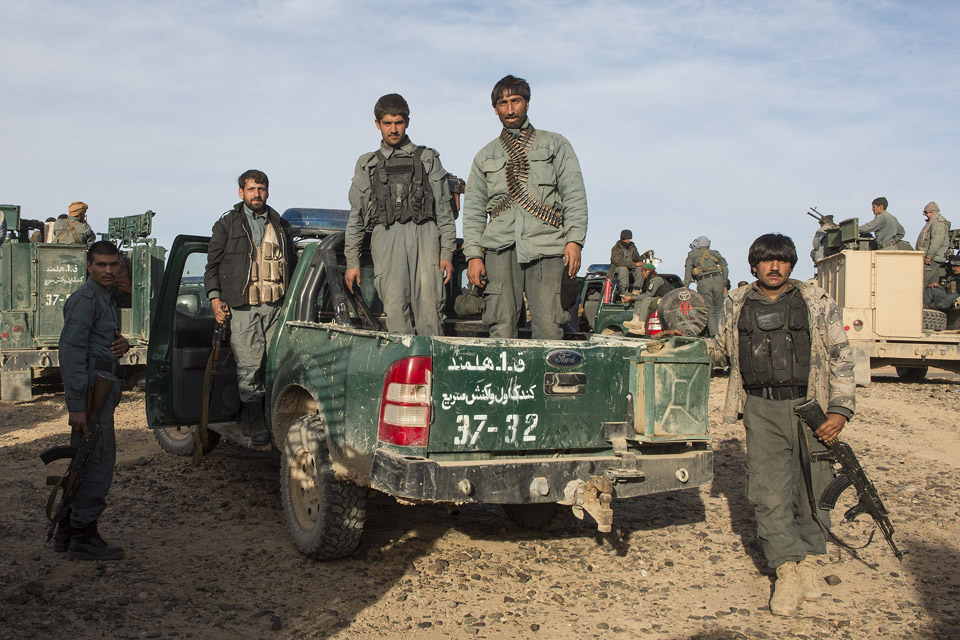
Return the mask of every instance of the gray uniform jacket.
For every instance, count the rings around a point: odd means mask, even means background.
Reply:
[[[372,228],[371,220],[373,211],[371,176],[379,160],[377,152],[372,152],[361,155],[357,162],[349,193],[350,211],[346,228],[344,250],[348,268],[360,268],[360,249],[366,230]],[[451,204],[451,196],[446,178],[447,172],[441,164],[438,152],[427,146],[422,153],[421,160],[433,192],[436,222],[440,235],[440,260],[452,261],[456,245],[456,224]],[[404,142],[397,150],[382,142],[379,150],[389,159],[395,152],[399,156],[413,156],[417,146],[407,137]]]
[[[840,414],[850,419],[855,409],[855,387],[853,354],[843,324],[842,314],[832,298],[822,289],[811,283],[790,279],[788,284],[798,288],[807,307],[810,330],[811,354],[807,398],[816,398],[825,411]],[[748,295],[760,295],[755,282],[729,292],[724,302],[718,336],[707,339],[708,351],[716,366],[729,366],[729,379],[724,409],[724,421],[734,423],[743,412],[745,397],[739,362],[739,316]]]
[[[699,280],[700,276],[693,276],[693,269],[699,266],[701,269],[708,270],[719,268],[721,282],[726,282],[728,275],[728,266],[726,261],[720,253],[711,249],[707,249],[707,253],[717,260],[702,255],[702,249],[692,249],[688,254],[685,261],[685,265],[684,286],[689,286],[693,279]]]
[[[636,263],[640,261],[640,255],[635,243],[626,244],[619,240],[611,249],[611,256],[610,260],[612,269],[619,267],[633,268],[637,266]]]
[[[887,210],[875,215],[874,219],[860,226],[858,231],[866,233],[873,232],[876,241],[879,248],[884,248],[895,245],[904,237],[905,233],[904,228],[895,217]]]
[[[924,257],[937,262],[945,262],[949,249],[949,240],[951,223],[947,220],[938,212],[935,217],[931,216],[929,232],[925,238],[922,231],[917,240],[916,249],[925,251]]]
[[[75,217],[59,218],[54,224],[53,231],[53,242],[60,244],[85,244],[89,247],[96,241],[96,235],[89,224],[81,221]]]
[[[482,257],[482,249],[503,250],[515,245],[518,262],[524,264],[549,256],[562,256],[567,243],[572,242],[582,247],[586,236],[588,216],[586,196],[579,162],[570,143],[562,135],[538,129],[527,153],[530,167],[525,189],[544,205],[562,208],[563,224],[557,228],[530,214],[515,202],[493,219],[488,220],[488,214],[507,191],[506,178],[507,155],[498,137],[479,151],[472,164],[464,199],[463,220],[464,254],[468,260]],[[506,129],[510,134],[519,136],[520,131],[531,125],[528,118],[519,129]]]
[[[209,299],[218,297],[231,308],[248,304],[251,264],[255,257],[256,249],[243,207],[243,202],[239,202],[231,210],[224,213],[214,225],[208,247],[208,258],[204,278],[204,285]],[[296,250],[290,236],[290,224],[273,209],[265,205],[269,222],[273,224],[279,240],[288,282],[293,273],[296,262]]]
[[[88,278],[67,300],[64,306],[64,324],[60,337],[58,352],[68,411],[86,411],[88,385],[91,381],[89,373],[93,361],[98,360],[112,364],[115,370],[119,359],[112,353],[110,346],[116,338],[115,331],[119,330],[118,315],[108,289]]]

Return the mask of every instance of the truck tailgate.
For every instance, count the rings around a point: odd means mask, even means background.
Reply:
[[[698,340],[644,341],[597,336],[585,341],[481,340],[462,338],[435,338],[433,349],[433,411],[428,446],[429,453],[494,453],[512,455],[597,452],[610,449],[608,432],[629,433],[628,439],[648,442],[707,439],[706,409],[709,375],[705,346]]]

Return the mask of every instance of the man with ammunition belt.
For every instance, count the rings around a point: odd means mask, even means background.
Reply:
[[[887,211],[888,202],[885,197],[878,197],[871,203],[874,219],[859,226],[860,233],[873,233],[879,250],[903,249],[910,250],[909,243],[901,242],[906,232],[895,216]]]
[[[386,94],[374,106],[375,124],[382,138],[379,150],[361,155],[357,162],[349,193],[350,212],[346,229],[344,250],[347,263],[345,283],[350,293],[361,283],[360,258],[361,246],[366,230],[371,229],[371,251],[374,269],[374,285],[383,304],[388,332],[431,336],[442,335],[443,286],[452,277],[456,230],[447,175],[435,150],[414,144],[406,134],[409,123],[409,106],[400,94]]]
[[[272,208],[267,205],[269,182],[265,172],[249,169],[238,178],[240,202],[223,214],[213,227],[204,279],[205,288],[217,322],[224,323],[229,314],[231,321],[230,345],[237,364],[238,389],[242,404],[241,417],[242,433],[255,445],[270,444],[270,434],[266,427],[264,412],[264,374],[267,350],[278,324],[281,306],[296,260],[295,248],[290,235],[290,225]]]
[[[98,520],[106,506],[106,499],[111,485],[116,455],[114,424],[114,411],[121,397],[118,358],[129,350],[129,343],[121,334],[118,314],[109,292],[119,267],[119,255],[117,247],[108,241],[95,242],[88,250],[86,263],[88,278],[67,300],[64,306],[64,322],[60,337],[58,351],[71,432],[71,444],[75,446],[89,437],[87,412],[88,392],[98,374],[114,380],[113,391],[95,419],[101,430],[86,465],[80,472],[80,484],[70,510],[59,522],[54,539],[54,551],[68,552],[69,559],[88,560],[117,560],[123,558],[123,549],[106,543],[98,533]]]
[[[67,217],[61,216],[53,225],[53,243],[62,244],[85,244],[89,247],[95,242],[96,236],[91,227],[86,222],[86,213],[89,206],[79,201],[74,201],[69,205]]]
[[[722,310],[728,276],[728,266],[726,261],[720,253],[710,249],[711,241],[705,236],[699,236],[689,245],[690,251],[686,257],[685,266],[684,286],[689,287],[694,279],[697,284],[697,292],[701,294],[706,302],[708,310],[708,331],[710,336],[716,336]]]
[[[950,248],[949,243],[951,223],[940,214],[940,209],[936,202],[929,202],[924,208],[923,213],[927,220],[917,239],[916,247],[917,251],[924,251],[924,278],[923,285],[925,289],[939,280],[940,267],[947,261]]]
[[[468,261],[468,279],[478,287],[487,279],[485,294],[488,301],[482,317],[491,337],[508,338],[517,336],[524,293],[530,310],[533,339],[557,339],[562,337],[565,316],[560,297],[561,275],[565,268],[571,278],[579,269],[588,218],[586,196],[579,162],[569,142],[559,134],[533,128],[527,116],[531,89],[525,80],[509,75],[497,82],[491,94],[492,105],[503,126],[500,136],[486,145],[474,158],[466,190],[463,218],[464,253]]]

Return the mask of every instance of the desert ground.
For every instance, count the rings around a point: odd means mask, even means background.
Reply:
[[[355,556],[326,564],[301,556],[289,539],[279,499],[279,453],[253,453],[224,441],[196,468],[189,459],[163,453],[145,424],[143,392],[127,392],[117,414],[118,461],[110,502],[99,527],[107,540],[126,548],[125,560],[106,563],[70,561],[45,542],[46,470],[37,454],[67,439],[66,414],[56,377],[35,384],[35,399],[21,404],[0,403],[0,638],[197,638],[217,640],[253,638],[678,638],[960,638],[960,378],[932,371],[922,383],[905,383],[880,372],[869,386],[858,390],[858,412],[841,437],[852,446],[888,508],[904,560],[899,563],[880,536],[855,556],[833,543],[819,564],[825,598],[803,604],[794,618],[774,617],[767,608],[773,580],[756,543],[754,517],[744,497],[745,457],[743,426],[720,421],[725,378],[712,379],[710,408],[716,474],[712,486],[666,495],[614,502],[615,532],[601,537],[588,521],[546,534],[519,529],[495,506],[464,506],[455,514],[438,505],[403,505],[378,494],[368,501],[366,532]],[[871,530],[868,522],[842,523],[842,504],[834,514],[835,532],[861,545]],[[852,505],[852,489],[840,501]]]

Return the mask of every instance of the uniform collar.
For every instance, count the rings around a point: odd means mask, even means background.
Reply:
[[[405,154],[412,155],[416,149],[416,145],[410,140],[409,136],[405,136],[404,140],[399,147],[395,148],[388,145],[385,142],[381,141],[380,150],[383,155],[388,158],[396,151],[404,152]]]
[[[531,126],[532,126],[529,119],[529,116],[527,116],[519,128],[516,129],[512,128],[503,128],[508,132],[515,137],[519,137],[521,131]]]

